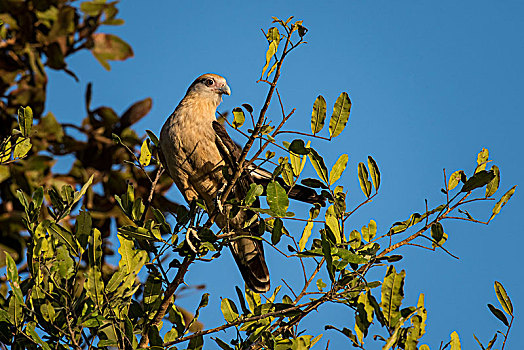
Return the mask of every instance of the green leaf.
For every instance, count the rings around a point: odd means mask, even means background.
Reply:
[[[101,269],[102,249],[102,241],[101,232],[96,228],[91,231],[89,238],[89,262],[90,266],[97,266]]]
[[[248,304],[248,306],[251,312],[254,312],[256,308],[260,305],[261,305],[261,298],[260,294],[254,292],[249,289],[250,288],[245,287],[245,298]]]
[[[342,132],[346,125],[348,121],[350,113],[351,103],[349,96],[346,92],[342,92],[335,102],[333,113],[330,120],[329,129],[330,133],[330,137],[336,137]]]
[[[0,164],[7,162],[10,159],[11,155],[12,150],[13,152],[11,141],[9,138],[7,141],[2,142],[2,144],[0,150]]]
[[[375,236],[377,231],[377,225],[375,221],[374,220],[370,220],[370,222],[368,226],[363,226],[362,229],[362,236],[365,241],[369,242],[374,239]]]
[[[146,130],[146,132],[148,136],[155,146],[158,147],[159,145],[159,140],[157,136],[150,130]]]
[[[455,330],[451,335],[451,340],[450,344],[451,346],[450,350],[461,350],[461,346],[459,336],[457,332]]]
[[[278,29],[279,28],[273,27],[269,28],[266,38],[267,37],[268,42],[276,41],[277,43],[277,45],[280,41],[280,35]]]
[[[237,308],[233,301],[227,298],[223,298],[221,302],[221,310],[224,317],[227,322],[230,323],[238,319],[239,315]]]
[[[326,184],[330,183],[329,182],[328,172],[323,159],[313,148],[309,148],[310,152],[309,152],[308,156],[310,160],[320,179]]]
[[[151,160],[152,155],[148,139],[145,139],[142,144],[141,149],[140,157],[139,160],[140,164],[144,167],[149,165]]]
[[[335,206],[333,205],[326,210],[325,217],[326,226],[329,227],[329,228],[335,237],[335,242],[339,245],[342,241],[342,235],[338,218],[335,212]]]
[[[82,209],[76,219],[75,226],[75,234],[79,242],[81,247],[85,249],[87,245],[89,236],[90,236],[92,227],[92,220],[91,216],[88,211]]]
[[[102,310],[104,299],[103,292],[104,288],[104,284],[102,279],[102,275],[98,267],[99,266],[93,266],[86,272],[86,281],[85,286],[87,295],[92,301],[96,306],[98,310]]]
[[[448,239],[448,235],[445,233],[443,233],[443,235],[440,241],[436,242],[432,242],[432,248],[440,247],[444,245],[444,244],[447,240]]]
[[[146,228],[127,225],[122,227],[118,228],[118,233],[126,238],[130,239],[134,238],[144,240],[158,241],[158,238],[154,236],[152,232]]]
[[[361,256],[351,252],[349,250],[342,248],[333,248],[331,254],[340,258],[349,263],[356,264],[361,264],[366,263],[369,261],[367,259]]]
[[[307,155],[309,152],[309,148],[308,148],[310,143],[309,140],[307,146],[305,145],[303,140],[299,139],[295,139],[286,147],[289,151],[294,153],[298,155]]]
[[[336,162],[332,168],[330,173],[329,182],[330,185],[334,184],[340,177],[344,171],[346,167],[349,158],[347,154],[342,154]]]
[[[157,271],[150,273],[145,283],[143,299],[144,301],[144,311],[152,316],[159,306],[162,300],[162,279],[160,273]]]
[[[377,164],[374,159],[370,156],[368,156],[368,165],[370,173],[371,178],[376,191],[378,191],[380,184],[380,172]]]
[[[316,99],[313,105],[312,115],[311,120],[311,125],[312,133],[315,134],[321,131],[324,126],[325,121],[326,117],[326,110],[327,112],[326,102],[323,96],[319,95]]]
[[[272,230],[271,241],[273,245],[277,245],[280,240],[283,233],[283,223],[282,219],[278,218],[277,217],[274,221]]]
[[[253,183],[251,185],[250,183],[250,188],[248,191],[244,200],[244,204],[247,206],[251,206],[255,201],[257,197],[262,195],[264,191],[263,187],[264,186]]]
[[[226,343],[220,339],[215,337],[216,338],[210,338],[213,339],[222,350],[235,350]]]
[[[233,110],[234,119],[232,123],[233,127],[236,128],[240,127],[244,124],[245,120],[245,116],[243,111],[242,108],[239,107],[235,107]]]
[[[489,220],[492,220],[508,202],[514,193],[516,189],[516,185],[509,190],[504,194],[494,207],[492,211],[492,215]]]
[[[204,341],[202,335],[195,337],[190,340],[188,346],[187,350],[199,350],[203,348]]]
[[[450,177],[448,184],[448,190],[451,190],[455,188],[458,184],[461,181],[465,182],[466,180],[466,176],[463,170],[457,170],[459,171],[455,171]]]
[[[14,295],[20,304],[24,306],[23,294],[20,287],[20,280],[15,262],[9,253],[5,251],[6,267],[6,276],[9,281]]]
[[[500,172],[499,168],[495,165],[494,164],[491,168],[491,170],[495,175],[495,177],[487,184],[486,189],[486,197],[490,197],[496,192],[499,187],[500,181]]]
[[[33,121],[33,114],[32,110],[29,106],[24,108],[20,107],[18,110],[18,119],[20,130],[23,136],[27,138],[30,134]]]
[[[395,328],[401,316],[400,311],[399,311],[404,295],[403,286],[406,273],[403,269],[400,273],[396,273],[394,266],[390,265],[388,268],[382,287],[381,301],[380,306],[384,315],[386,323],[389,328]]]
[[[323,292],[322,291],[327,285],[327,284],[323,282],[321,278],[319,278],[316,283],[317,287],[317,290],[318,288],[319,292]]]
[[[31,142],[29,138],[25,137],[26,138],[17,139],[17,140],[14,147],[13,155],[13,159],[19,159],[25,156],[30,150],[32,146]]]
[[[475,171],[475,173],[485,170],[486,165],[488,161],[489,155],[488,149],[482,148],[477,157],[477,167]]]
[[[355,315],[355,332],[360,342],[363,343],[364,337],[367,336],[369,327],[373,320],[373,307],[370,302],[368,296],[370,292],[362,293],[358,296]]]
[[[247,113],[253,113],[253,107],[249,104],[245,103],[241,105],[249,112]]]
[[[322,252],[324,256],[326,263],[326,267],[331,281],[334,282],[334,274],[333,261],[331,253],[331,246],[326,236],[325,230],[321,230],[321,242]]]
[[[311,178],[306,178],[302,180],[301,179],[301,184],[307,187],[315,188],[319,188],[328,189],[328,188],[324,183],[317,179]]]
[[[34,322],[31,322],[27,324],[26,328],[26,332],[31,338],[34,342],[38,344],[45,350],[51,350],[51,349],[48,344],[43,341],[36,332],[35,330],[35,326],[36,326]]]
[[[444,235],[443,227],[442,226],[440,222],[436,222],[431,225],[431,235],[434,240],[434,241],[439,242],[441,241]]]
[[[361,233],[356,230],[352,230],[349,237],[349,243],[351,247],[351,248],[357,250],[361,245]]]
[[[308,220],[308,223],[307,223],[305,228],[304,229],[301,237],[299,241],[299,245],[300,251],[303,251],[305,248],[305,246],[312,232],[313,226],[314,228],[314,223],[310,220]]]
[[[285,217],[287,212],[287,208],[289,207],[289,200],[286,192],[278,182],[272,180],[267,186],[267,201],[272,211],[276,216]]]
[[[18,296],[17,298],[15,294],[15,297],[13,297],[9,298],[8,313],[10,321],[10,323],[18,327],[22,324],[24,317],[22,305],[24,305],[24,303],[20,301]]]
[[[80,191],[76,192],[75,191],[74,197],[73,204],[77,203],[81,198],[87,191],[89,187],[92,183],[93,181],[94,175],[95,174],[91,175],[89,179],[82,187]]]
[[[48,229],[53,236],[57,238],[68,246],[73,254],[78,257],[80,256],[80,249],[78,241],[74,237],[69,231],[60,225],[55,223],[51,223]]]
[[[364,164],[365,163],[360,162],[358,166],[358,175],[360,186],[365,196],[369,198],[371,194],[372,185],[368,178],[369,178],[368,172]]]
[[[276,54],[278,46],[278,41],[274,40],[269,44],[269,47],[266,53],[266,63],[263,68],[261,76],[263,78],[265,73],[268,68],[271,61],[272,57]]]
[[[513,308],[512,303],[503,286],[500,282],[496,281],[495,280],[494,285],[495,291],[498,299],[501,305],[505,312],[511,316],[513,316]]]
[[[498,309],[491,304],[487,304],[488,307],[495,317],[496,317],[501,321],[508,327],[509,327],[509,323],[506,317],[503,312],[499,309]]]
[[[133,51],[130,45],[117,36],[112,34],[100,33],[92,34],[93,43],[93,47],[91,51],[94,56],[102,65],[105,69],[110,70],[110,67],[106,60],[124,60],[128,58],[133,56]]]
[[[62,279],[68,280],[75,275],[74,265],[74,261],[71,257],[65,245],[60,245],[56,250],[56,261],[52,268],[53,271],[57,271],[59,275]]]
[[[461,192],[469,192],[477,188],[482,187],[486,185],[495,178],[495,175],[493,171],[490,171],[482,170],[477,172],[470,178],[469,178],[463,186],[461,190]]]

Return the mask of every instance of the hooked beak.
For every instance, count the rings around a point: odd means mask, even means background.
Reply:
[[[219,91],[220,93],[224,94],[231,95],[231,91],[228,85],[226,84],[220,88]]]

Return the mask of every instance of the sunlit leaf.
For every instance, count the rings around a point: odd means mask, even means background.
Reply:
[[[513,316],[513,307],[512,303],[503,286],[500,282],[496,281],[495,280],[494,285],[495,291],[498,299],[501,305],[505,312],[509,314],[511,316]]]
[[[382,287],[382,293],[380,305],[388,326],[391,328],[395,328],[401,315],[399,310],[404,296],[403,286],[406,273],[403,269],[400,273],[396,273],[394,266],[390,265],[388,268]]]
[[[301,237],[299,241],[299,245],[300,251],[303,251],[305,248],[305,246],[312,232],[312,231],[314,224],[311,220],[309,220],[304,229]]]
[[[466,182],[466,176],[463,170],[457,170],[459,171],[455,171],[450,177],[448,184],[448,189],[451,190],[455,188],[461,180],[462,181]]]
[[[287,208],[289,207],[289,200],[286,192],[278,182],[272,180],[267,186],[267,201],[272,211],[276,216],[285,217],[287,212]]]
[[[349,243],[352,249],[358,249],[361,245],[361,233],[356,230],[352,230],[349,237]]]
[[[316,99],[313,105],[312,115],[311,120],[311,125],[312,133],[315,134],[321,131],[324,126],[325,121],[326,117],[326,110],[327,112],[326,102],[323,96],[319,95]]]
[[[145,139],[143,142],[141,147],[141,151],[139,161],[142,166],[148,166],[150,163],[152,154],[148,140],[149,139]]]
[[[278,42],[276,41],[272,41],[269,45],[269,47],[266,53],[266,63],[263,68],[261,76],[263,78],[265,73],[268,68],[272,58],[275,54],[277,51],[278,46]]]
[[[235,107],[233,110],[234,119],[232,123],[233,127],[236,128],[240,127],[244,124],[245,120],[245,116],[243,111],[242,108],[239,107]]]
[[[331,169],[329,180],[330,185],[335,183],[340,177],[344,171],[346,167],[349,158],[347,154],[342,154]]]
[[[368,165],[370,173],[371,178],[376,191],[378,191],[378,190],[380,186],[380,172],[377,164],[374,159],[370,156],[368,156]]]
[[[339,135],[343,130],[348,122],[350,111],[351,106],[351,102],[347,93],[343,91],[337,99],[334,106],[333,114],[331,117],[329,127],[330,137],[335,137]]]
[[[514,193],[516,189],[516,185],[504,194],[494,207],[492,211],[492,215],[489,220],[492,220],[508,202]]]
[[[309,152],[308,156],[311,162],[319,177],[323,182],[327,184],[329,183],[328,172],[323,159],[313,148],[310,148],[310,152]]]
[[[489,154],[488,150],[484,148],[482,148],[477,157],[477,167],[475,171],[475,173],[485,170],[487,162],[488,162]]]
[[[500,172],[499,168],[495,165],[493,165],[490,170],[494,173],[495,177],[487,184],[486,189],[486,197],[490,197],[496,192],[499,187],[500,181]]]
[[[10,139],[2,143],[0,150],[0,164],[3,163],[7,162],[10,159],[12,151],[13,151],[11,141]]]
[[[223,298],[221,302],[221,310],[223,315],[225,319],[228,323],[232,322],[238,319],[239,315],[237,308],[233,301],[227,298]]]
[[[363,226],[362,229],[362,235],[363,239],[369,242],[374,239],[375,236],[377,231],[377,225],[375,221],[374,220],[370,220],[370,222],[368,226]]]
[[[360,162],[358,166],[358,175],[360,186],[365,196],[369,198],[371,194],[372,185],[370,181],[369,182],[369,177],[368,172],[364,164],[365,163]]]
[[[17,159],[22,158],[30,151],[32,146],[31,142],[29,138],[18,138],[14,146],[13,157],[13,159]]]
[[[31,131],[33,120],[33,114],[32,110],[29,106],[27,107],[20,107],[18,110],[18,119],[20,130],[23,136],[28,138]]]

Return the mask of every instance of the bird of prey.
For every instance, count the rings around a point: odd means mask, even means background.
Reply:
[[[224,78],[215,74],[204,74],[196,79],[189,87],[184,97],[162,127],[160,138],[161,159],[170,176],[188,203],[202,197],[209,214],[215,210],[221,192],[227,184],[223,171],[224,167],[232,176],[242,150],[230,137],[225,129],[216,119],[216,110],[222,99],[222,94],[230,95],[231,91]],[[215,223],[226,232],[234,233],[229,245],[244,280],[249,288],[258,293],[263,293],[269,290],[270,286],[269,272],[265,261],[262,243],[259,239],[252,239],[248,236],[260,236],[258,220],[246,227],[244,226],[256,214],[248,210],[240,210],[231,218],[220,212],[215,219]],[[231,191],[230,197],[239,200],[244,199],[251,183],[268,184],[272,176],[270,172],[253,167],[244,172]],[[313,189],[297,185],[292,188],[287,187],[288,197],[310,203],[324,202],[322,198]],[[258,199],[253,206],[259,206]]]

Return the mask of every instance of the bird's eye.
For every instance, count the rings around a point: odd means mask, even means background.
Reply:
[[[210,85],[211,87],[214,83],[214,80],[212,79],[206,79],[204,83],[205,83],[205,85],[209,87]]]

